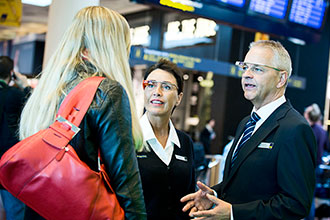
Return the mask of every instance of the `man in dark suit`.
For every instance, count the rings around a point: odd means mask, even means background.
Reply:
[[[199,182],[197,184],[200,190],[181,199],[182,202],[188,202],[182,210],[186,211],[190,209],[190,217],[202,217],[202,219],[258,219],[262,220],[273,219],[301,219],[308,215],[312,201],[315,184],[316,144],[313,132],[307,122],[292,106],[284,96],[288,79],[291,73],[291,60],[287,51],[279,42],[271,41],[259,41],[250,44],[250,49],[245,58],[244,62],[235,62],[242,70],[242,86],[245,98],[251,101],[254,105],[251,115],[243,119],[237,129],[233,146],[229,152],[226,162],[223,181],[211,188]]]
[[[213,119],[209,119],[205,127],[202,131],[200,135],[200,141],[203,145],[205,153],[206,154],[211,154],[210,146],[213,139],[215,139],[216,135],[213,129],[214,129],[215,124],[215,120]]]

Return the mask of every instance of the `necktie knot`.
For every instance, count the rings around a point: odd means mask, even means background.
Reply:
[[[250,118],[251,123],[255,125],[260,119],[260,116],[255,112],[253,112]]]

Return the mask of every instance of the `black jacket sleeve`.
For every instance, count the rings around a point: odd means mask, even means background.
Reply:
[[[117,83],[111,85],[107,93],[105,94],[104,101],[100,108],[93,113],[96,120],[97,136],[101,151],[101,155],[111,182],[110,182],[117,196],[119,201],[125,212],[126,219],[146,219],[146,215],[141,183],[134,146],[132,135],[132,127],[130,106],[127,95],[123,88]]]

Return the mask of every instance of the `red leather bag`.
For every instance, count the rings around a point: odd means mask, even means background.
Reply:
[[[102,165],[99,163],[99,172],[93,171],[83,162],[79,158],[75,151],[68,143],[79,130],[78,127],[91,103],[99,84],[105,78],[99,77],[91,77],[78,84],[69,94],[62,103],[58,112],[58,116],[56,121],[46,129],[42,130],[18,143],[8,150],[2,157],[0,163],[0,183],[11,193],[45,218],[49,220],[82,220],[93,219],[97,220],[110,219],[124,219],[124,212],[120,205],[112,188],[109,179]],[[99,161],[100,163],[100,150],[99,152]]]

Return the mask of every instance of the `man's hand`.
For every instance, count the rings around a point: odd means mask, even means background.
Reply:
[[[14,81],[19,88],[23,89],[27,87],[28,86],[29,86],[27,79],[28,78],[24,75],[17,72],[14,72],[13,70],[14,77],[15,75]]]
[[[208,194],[206,194],[206,198],[210,200],[211,202],[215,204],[215,206],[214,208],[210,210],[198,211],[194,212],[190,212],[190,217],[197,217],[197,220],[222,220],[230,220],[231,218],[231,204],[228,203],[215,197],[215,196]]]
[[[197,185],[199,188],[199,190],[197,192],[189,194],[181,198],[180,202],[187,202],[187,203],[183,208],[182,210],[185,212],[190,209],[190,214],[194,212],[196,212],[200,210],[206,210],[211,208],[213,204],[206,196],[208,194],[212,194],[213,196],[213,192],[212,189],[207,186],[199,181],[198,180]]]

